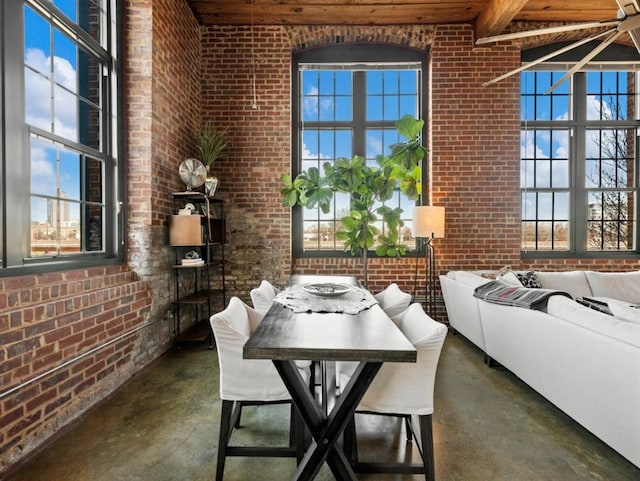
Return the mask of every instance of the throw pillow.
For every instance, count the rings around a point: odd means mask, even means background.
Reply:
[[[505,275],[507,273],[511,272],[511,267],[510,265],[506,265],[496,271],[495,270],[489,271],[484,271],[480,273],[481,276],[487,279],[495,280],[501,276]]]
[[[524,287],[531,288],[540,288],[542,287],[537,277],[535,272],[529,271],[525,273],[517,273],[516,275],[518,279]]]
[[[640,306],[631,304],[627,302],[617,301],[619,300],[609,299],[608,304],[609,308],[614,316],[615,317],[627,321],[638,323],[640,324]]]
[[[476,274],[472,272],[464,271],[455,271],[455,280],[463,284],[474,288],[485,283],[489,282],[489,280]]]
[[[519,287],[523,287],[523,285],[518,278],[513,272],[508,272],[499,276],[495,279],[501,281],[510,286]]]

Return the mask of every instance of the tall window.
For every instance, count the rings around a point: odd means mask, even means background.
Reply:
[[[548,95],[544,93],[565,72],[534,71],[521,73],[521,181],[522,203],[522,251],[530,254],[587,255],[638,252],[638,188],[637,181],[638,157],[637,146],[639,122],[637,89],[638,73],[623,71],[591,71],[578,73]]]
[[[3,118],[7,127],[2,160],[6,179],[1,201],[7,206],[2,222],[6,243],[2,245],[2,274],[27,269],[32,264],[51,269],[87,265],[118,257],[121,241],[118,216],[118,196],[122,189],[118,182],[117,23],[116,0],[6,0],[2,22],[10,40],[3,45],[5,62],[2,68],[5,91],[12,93],[4,98]]]
[[[422,80],[426,67],[426,53],[397,47],[374,45],[350,45],[315,49],[294,55],[294,70],[296,78],[294,89],[294,123],[293,127],[294,151],[294,175],[315,166],[323,173],[323,163],[359,155],[365,157],[367,165],[376,165],[376,156],[389,154],[391,145],[400,141],[394,123],[406,114],[422,119],[423,105]],[[325,214],[319,209],[295,208],[293,246],[295,255],[344,255],[342,242],[334,235],[340,228],[342,218],[349,214],[350,200],[347,194],[335,193],[330,213]],[[412,243],[410,230],[412,210],[415,203],[398,191],[393,200],[386,203],[390,207],[403,209],[404,228],[400,233],[400,242]],[[375,226],[383,232],[385,226],[380,222]]]

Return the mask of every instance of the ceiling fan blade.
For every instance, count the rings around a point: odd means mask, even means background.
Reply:
[[[616,30],[607,38],[572,67],[554,84],[545,92],[545,95],[549,94],[567,79],[580,69],[609,45],[612,43],[624,33]]]
[[[578,24],[558,26],[520,32],[515,32],[477,39],[475,43],[477,45],[483,45],[489,43],[541,35],[551,34],[592,28],[609,27],[617,26],[620,22],[620,20],[610,20],[612,21],[591,22]]]
[[[617,28],[620,32],[628,32],[637,50],[640,52],[640,14],[637,12],[623,18]],[[633,4],[627,4],[628,9],[635,9],[637,4],[634,0]]]
[[[635,46],[639,53],[640,53],[640,30],[636,29],[637,30],[631,30],[628,32]]]
[[[529,62],[525,63],[519,67],[482,84],[483,87],[493,84],[510,76],[518,73],[545,61],[549,60],[549,59],[562,54],[610,33],[616,31],[610,29],[572,43],[562,48]]]
[[[638,4],[637,0],[616,0],[620,10],[627,16],[636,15],[634,14],[640,13],[640,7]]]

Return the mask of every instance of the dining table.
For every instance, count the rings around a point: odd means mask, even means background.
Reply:
[[[336,481],[358,479],[341,447],[340,438],[363,396],[384,362],[417,362],[416,350],[395,324],[384,312],[369,292],[363,288],[355,277],[326,275],[292,275],[285,289],[277,297],[256,330],[244,345],[243,357],[247,359],[266,359],[272,361],[290,394],[293,402],[311,434],[311,443],[291,479],[297,481],[314,479],[326,461]],[[297,367],[296,362],[301,360],[323,362],[356,361],[358,366],[346,386],[341,386],[340,394],[328,411],[323,409]]]

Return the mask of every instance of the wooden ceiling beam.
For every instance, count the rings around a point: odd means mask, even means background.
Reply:
[[[475,32],[476,38],[479,38],[501,34],[514,18],[528,2],[528,0],[489,0],[485,8],[476,19],[475,24]]]
[[[252,23],[259,25],[375,25],[476,23],[476,34],[486,36],[499,34],[507,29],[510,21],[583,22],[615,19],[617,10],[617,0],[406,0],[186,0],[202,25],[248,25]]]
[[[239,25],[247,25],[252,22],[257,25],[382,25],[405,24],[471,23],[480,12],[486,0],[351,0],[347,1],[331,0],[312,0],[306,1],[288,0],[197,0],[187,0],[202,24]]]

